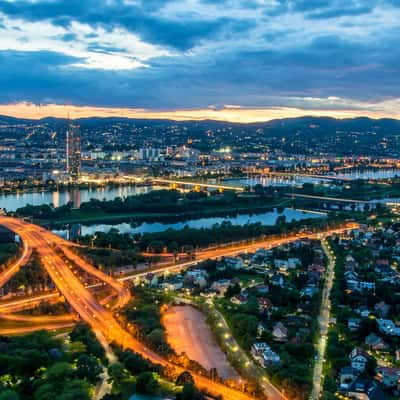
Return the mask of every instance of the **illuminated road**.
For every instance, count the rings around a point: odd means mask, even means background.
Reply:
[[[82,319],[90,325],[101,343],[107,349],[108,343],[115,342],[125,348],[129,348],[153,362],[173,369],[182,373],[182,368],[173,365],[135,339],[116,321],[111,312],[102,307],[74,273],[60,251],[62,243],[58,237],[50,232],[31,224],[12,218],[0,216],[0,223],[18,234],[26,245],[36,249],[43,263],[44,267],[57,287],[71,306],[79,315]],[[349,224],[339,229],[334,229],[315,234],[305,234],[289,235],[285,238],[273,239],[257,242],[209,249],[199,253],[196,261],[162,269],[166,270],[179,268],[183,269],[203,259],[220,257],[226,255],[232,255],[245,251],[253,251],[260,247],[271,247],[306,237],[312,237],[319,238],[324,235],[328,235],[357,227],[357,224]],[[225,400],[246,400],[252,397],[199,375],[193,374],[196,384],[201,388],[205,388],[213,393],[222,395]],[[80,260],[78,256],[74,255],[73,260],[79,266],[83,265],[83,269],[87,268],[83,260]],[[53,318],[49,317],[49,330],[52,323]]]
[[[101,343],[108,349],[108,344],[113,341],[125,348],[129,348],[155,363],[174,369],[178,372],[183,372],[182,368],[173,365],[135,339],[125,330],[120,326],[111,313],[102,307],[74,274],[52,245],[52,234],[33,225],[16,219],[0,216],[0,223],[20,235],[23,241],[36,249],[43,263],[44,267],[57,287],[71,306],[80,316],[86,322],[90,325]],[[221,395],[227,400],[248,400],[252,397],[206,378],[199,375],[193,374],[196,384],[201,388],[205,388],[213,393]],[[50,316],[48,329],[52,329],[51,324]]]
[[[115,308],[120,308],[127,304],[131,298],[130,290],[122,284],[93,266],[84,260],[72,251],[62,242],[61,251],[72,261],[83,270],[99,279],[113,288],[117,292],[118,296],[118,301],[115,306]],[[49,234],[52,236],[54,234]]]
[[[4,314],[0,313],[0,319],[4,319],[12,321],[26,322],[39,323],[45,323],[49,321],[49,316],[36,316],[17,314]],[[53,322],[74,322],[78,321],[77,316],[72,314],[65,314],[61,315],[54,315],[50,317]]]
[[[318,400],[321,394],[323,379],[323,367],[327,343],[327,337],[329,325],[331,304],[330,296],[333,285],[335,274],[334,267],[335,269],[335,257],[331,249],[329,248],[327,243],[323,241],[322,244],[323,249],[328,259],[328,265],[325,279],[325,283],[322,295],[322,299],[319,318],[318,317],[319,325],[319,340],[317,346],[317,358],[315,362],[313,376],[313,388],[311,396],[312,400]]]
[[[10,279],[14,274],[18,272],[20,268],[27,264],[30,258],[32,252],[32,248],[30,246],[28,240],[27,242],[23,242],[23,251],[21,257],[11,266],[5,270],[0,273],[0,287],[3,287]]]
[[[167,272],[176,272],[184,270],[197,264],[201,261],[229,256],[234,256],[241,253],[248,252],[254,252],[260,248],[269,249],[298,240],[305,239],[321,239],[335,234],[339,234],[348,230],[360,228],[358,223],[347,223],[338,228],[322,230],[317,233],[305,233],[289,234],[283,237],[275,238],[271,238],[264,240],[255,240],[250,243],[242,243],[231,245],[221,245],[217,247],[196,252],[196,259],[191,261],[186,262],[173,265],[164,266],[141,272],[132,274],[118,279],[120,281],[144,278],[149,272],[157,274],[164,274]]]
[[[0,328],[0,335],[6,336],[11,335],[19,335],[28,334],[36,331],[45,330],[57,330],[69,328],[73,327],[77,322],[48,322],[41,324],[36,323],[32,325],[27,324],[27,325],[11,327],[9,328]]]

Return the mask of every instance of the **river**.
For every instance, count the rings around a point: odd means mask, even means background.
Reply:
[[[108,232],[112,229],[116,229],[119,233],[128,233],[132,234],[141,233],[150,233],[161,232],[170,229],[180,230],[186,226],[197,229],[202,228],[209,228],[216,224],[220,224],[225,221],[229,221],[234,225],[244,225],[248,223],[260,223],[263,225],[274,225],[279,216],[285,216],[288,222],[311,218],[324,218],[325,214],[321,213],[307,212],[289,208],[285,208],[281,214],[275,209],[271,211],[258,214],[239,214],[235,216],[219,217],[211,217],[195,219],[187,219],[179,222],[165,223],[158,222],[150,223],[144,222],[137,225],[128,223],[110,224],[96,224],[90,225],[76,224],[60,229],[53,230],[54,233],[66,239],[72,239],[78,236],[91,235],[97,232]]]
[[[140,186],[130,185],[128,186],[104,187],[58,191],[50,192],[46,191],[36,192],[23,192],[5,195],[6,194],[0,195],[0,208],[4,208],[8,211],[14,211],[29,204],[34,205],[52,204],[57,207],[67,204],[69,202],[73,202],[75,207],[79,207],[81,203],[86,202],[93,198],[99,200],[111,200],[120,197],[145,193],[153,189],[151,186]]]
[[[311,183],[315,184],[332,182],[327,175],[327,179],[301,176],[293,176],[289,177],[281,176],[265,176],[226,179],[224,182],[234,186],[253,186],[257,184],[260,184],[264,186],[299,186],[305,183]],[[360,171],[354,170],[337,174],[331,175],[335,177],[355,180],[358,179],[386,179],[393,178],[400,175],[400,170],[396,169],[384,169],[380,170],[372,170]]]
[[[162,187],[143,186],[127,185],[129,186],[105,187],[81,189],[49,192],[50,191],[30,192],[23,191],[11,194],[0,194],[0,208],[4,208],[8,211],[14,211],[29,204],[34,205],[53,204],[56,208],[72,201],[75,207],[79,207],[81,203],[86,202],[93,198],[99,200],[111,200],[117,197],[124,197],[137,194],[145,193],[155,188],[159,189]],[[235,186],[240,186],[261,184],[264,186],[296,186],[305,183],[318,183],[325,180],[319,178],[297,177],[288,178],[284,177],[259,177],[255,178],[239,178],[222,180],[226,183]],[[338,176],[353,179],[385,179],[400,175],[400,170],[394,169],[389,170],[369,171],[360,172],[354,171],[337,175]]]

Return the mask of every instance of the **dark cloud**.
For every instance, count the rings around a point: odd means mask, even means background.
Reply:
[[[387,40],[385,45],[378,44],[373,47],[341,39],[335,36],[324,36],[299,49],[226,52],[215,57],[212,62],[201,57],[185,57],[177,59],[166,57],[152,60],[149,67],[130,71],[112,71],[83,69],[70,66],[80,60],[54,53],[38,52],[0,52],[0,102],[21,101],[69,103],[102,106],[160,108],[206,107],[211,104],[238,104],[249,106],[279,105],[279,97],[323,97],[334,96],[365,100],[398,96],[400,89],[400,66],[398,62],[400,52],[393,41]]]
[[[399,96],[400,88],[400,49],[397,43],[400,31],[382,26],[378,37],[367,40],[350,40],[348,35],[341,34],[341,29],[354,26],[363,29],[356,17],[372,12],[374,8],[391,4],[391,0],[282,0],[275,6],[261,6],[254,0],[242,1],[242,7],[249,11],[260,8],[260,19],[251,20],[238,18],[193,16],[189,10],[182,10],[182,17],[166,16],[159,11],[168,3],[164,0],[143,0],[142,5],[128,6],[121,1],[106,2],[75,0],[64,1],[58,0],[35,2],[24,0],[11,2],[0,0],[0,11],[11,18],[21,18],[27,21],[46,21],[69,28],[74,21],[89,24],[92,28],[101,27],[110,32],[119,26],[139,35],[145,41],[180,50],[177,55],[146,59],[147,68],[120,71],[80,68],[77,64],[85,64],[85,60],[50,51],[0,51],[0,103],[20,101],[67,103],[82,105],[149,108],[158,109],[207,107],[211,104],[237,104],[248,106],[288,105],[288,101],[278,99],[293,97],[324,97],[333,96],[364,100],[375,100]],[[330,33],[313,31],[307,36],[303,31],[305,26],[288,26],[277,24],[262,31],[264,21],[282,13],[305,15],[306,24],[316,23],[316,19],[328,19],[327,23],[337,27]],[[85,48],[89,52],[112,54],[125,52],[123,44],[103,42],[94,32],[85,36],[91,43]],[[77,35],[71,32],[57,38],[67,43],[78,40]],[[239,2],[232,0],[221,0],[220,7],[232,7]],[[187,51],[201,43],[206,44],[200,53]],[[206,48],[214,40],[220,40],[219,46]],[[334,20],[347,15],[347,20]],[[235,39],[247,39],[236,44]],[[212,0],[201,0],[205,5]]]
[[[0,0],[0,12],[12,17],[36,22],[46,20],[63,27],[69,27],[74,20],[95,27],[102,27],[108,30],[117,27],[121,27],[132,33],[139,35],[145,41],[182,50],[188,50],[203,40],[214,38],[228,29],[232,31],[242,31],[253,26],[254,22],[225,18],[215,18],[207,20],[190,16],[178,19],[161,17],[148,11],[157,9],[162,2],[154,0],[149,3],[144,1],[145,7],[124,4],[120,1],[108,3],[91,0],[58,0],[35,2],[24,0],[16,2],[11,2],[4,0]]]

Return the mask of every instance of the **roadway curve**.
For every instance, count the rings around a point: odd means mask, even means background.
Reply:
[[[11,266],[6,269],[0,273],[0,287],[3,287],[11,278],[13,276],[20,270],[20,268],[27,264],[30,258],[32,253],[32,249],[29,242],[27,241],[23,241],[23,250],[22,254],[18,260]]]
[[[36,226],[13,218],[1,216],[0,223],[20,235],[22,239],[32,247],[36,248],[46,270],[60,291],[71,306],[80,316],[86,322],[90,325],[101,343],[107,348],[109,342],[115,342],[125,348],[129,348],[155,363],[171,368],[179,373],[185,370],[170,363],[135,339],[117,322],[112,314],[100,305],[88,290],[74,274],[64,260],[55,250],[51,244],[55,235]],[[222,395],[225,400],[250,400],[252,397],[199,375],[193,374],[194,379],[199,388],[205,388],[215,394]],[[51,317],[49,317],[49,326],[51,323]]]
[[[84,320],[90,325],[101,343],[107,350],[109,342],[115,342],[125,348],[131,349],[153,362],[182,373],[183,369],[170,363],[135,339],[124,329],[117,322],[111,312],[102,307],[88,290],[74,274],[65,261],[56,250],[53,244],[61,245],[60,238],[50,232],[39,227],[13,218],[0,216],[0,223],[21,236],[22,240],[30,246],[36,248],[45,268],[55,284],[68,302],[80,316]],[[252,251],[259,247],[272,247],[304,237],[314,237],[318,238],[358,227],[358,224],[347,224],[341,228],[328,230],[315,234],[301,234],[293,235],[282,238],[255,242],[251,244],[243,244],[213,249],[209,249],[198,254],[198,260],[171,267],[165,267],[159,270],[160,272],[179,268],[184,269],[203,259],[220,257],[226,255],[232,255],[245,251]],[[222,395],[225,400],[250,400],[252,397],[199,375],[193,374],[196,384],[201,388],[205,388],[213,393]],[[283,400],[284,396],[278,395],[269,398],[269,400]],[[48,321],[51,323],[51,316]]]
[[[114,308],[121,308],[129,302],[131,298],[131,294],[129,288],[128,288],[119,282],[103,272],[93,266],[84,260],[75,253],[67,246],[63,242],[60,246],[63,253],[80,268],[90,274],[107,284],[117,292],[118,296],[118,300]]]

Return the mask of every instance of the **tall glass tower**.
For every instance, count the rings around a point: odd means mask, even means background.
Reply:
[[[66,156],[67,162],[67,171],[69,175],[70,181],[74,183],[78,183],[80,179],[81,171],[81,134],[78,126],[74,125],[70,123],[67,130]]]

